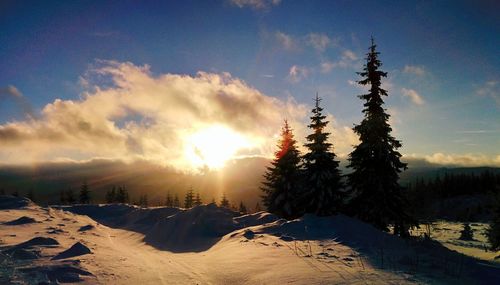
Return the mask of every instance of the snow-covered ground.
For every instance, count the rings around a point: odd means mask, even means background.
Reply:
[[[76,282],[85,284],[359,284],[500,284],[500,270],[497,263],[471,258],[448,249],[437,242],[423,241],[406,241],[379,231],[369,225],[342,215],[323,218],[308,215],[298,220],[286,221],[264,212],[243,216],[212,204],[199,206],[189,210],[173,208],[151,208],[143,209],[127,205],[80,205],[43,208],[21,198],[0,196],[0,284],[26,284]]]

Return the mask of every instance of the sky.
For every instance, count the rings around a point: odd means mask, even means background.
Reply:
[[[252,156],[272,156],[283,120],[288,119],[300,144],[307,134],[308,117],[317,92],[330,122],[331,140],[339,157],[345,158],[358,140],[351,128],[362,120],[362,102],[357,96],[365,91],[356,82],[372,37],[374,37],[387,78],[382,86],[389,91],[385,106],[389,114],[394,136],[404,144],[400,151],[406,158],[421,158],[433,163],[475,166],[500,166],[500,19],[496,13],[500,7],[498,1],[310,1],[265,0],[157,1],[6,1],[0,2],[0,163],[9,164],[55,161],[84,161],[95,158],[132,160],[143,159],[184,169],[222,165],[225,159]]]

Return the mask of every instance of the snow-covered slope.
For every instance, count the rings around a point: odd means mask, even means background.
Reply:
[[[218,207],[214,204],[198,206],[188,210],[173,208],[142,208],[126,205],[80,205],[43,208],[18,198],[0,196],[0,284],[18,283],[37,284],[41,282],[79,282],[83,284],[330,284],[411,284],[415,283],[460,284],[498,284],[500,280],[498,264],[479,261],[449,250],[436,242],[406,241],[379,231],[369,225],[343,215],[323,218],[309,215],[293,221],[286,221],[264,212],[241,216],[232,211]]]

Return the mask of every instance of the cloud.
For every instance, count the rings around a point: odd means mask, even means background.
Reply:
[[[22,112],[29,117],[33,118],[37,116],[36,115],[34,111],[31,104],[15,86],[10,85],[4,88],[0,88],[0,103],[4,101],[4,100],[13,99],[17,105],[21,108]]]
[[[431,155],[425,156],[425,159],[431,163],[439,164],[443,165],[460,166],[485,166],[500,167],[500,154],[495,157],[489,157],[484,155],[464,154],[453,154],[435,153]]]
[[[402,88],[401,91],[404,97],[408,97],[414,104],[419,105],[419,106],[424,104],[425,102],[422,97],[418,94],[418,92],[412,89],[410,89]]]
[[[354,61],[358,60],[358,58],[356,54],[352,51],[347,49],[343,51],[342,55],[342,59],[347,60]]]
[[[419,66],[405,65],[403,71],[404,73],[413,74],[418,76],[422,76],[426,74],[426,73],[425,69],[421,66]]]
[[[88,87],[79,100],[55,100],[44,107],[38,119],[11,122],[0,125],[0,160],[7,163],[18,163],[38,161],[50,161],[56,158],[65,158],[75,160],[98,158],[133,160],[142,159],[165,165],[171,165],[180,169],[189,169],[190,165],[185,160],[186,137],[208,126],[215,125],[223,125],[249,139],[253,146],[246,151],[247,155],[262,156],[272,155],[275,142],[273,136],[279,132],[282,122],[285,117],[294,125],[307,115],[307,109],[290,98],[284,101],[264,95],[241,80],[226,73],[219,74],[200,72],[194,76],[174,74],[152,75],[149,66],[137,66],[128,62],[100,61],[84,76]]]
[[[290,68],[288,77],[289,79],[292,83],[297,83],[304,79],[308,77],[310,73],[310,71],[308,68],[300,66],[294,65]]]
[[[292,36],[279,31],[278,30],[275,34],[275,37],[277,41],[283,49],[288,50],[298,50],[300,45],[298,41],[299,40],[294,39]]]
[[[475,94],[479,96],[488,97],[492,98],[496,103],[498,107],[499,105],[500,107],[500,93],[498,81],[497,81],[491,80],[493,81],[488,81],[486,82],[480,87],[476,90]]]
[[[331,72],[331,70],[337,66],[337,64],[333,62],[329,61],[325,61],[320,64],[320,68],[322,73],[327,73]]]
[[[281,1],[282,0],[228,0],[231,4],[240,8],[251,8],[255,10],[267,10],[274,6],[280,5]]]
[[[338,44],[338,39],[333,38],[329,38],[327,35],[318,33],[311,33],[306,36],[306,43],[311,46],[315,49],[320,52],[324,52],[328,47],[333,46],[337,46]]]

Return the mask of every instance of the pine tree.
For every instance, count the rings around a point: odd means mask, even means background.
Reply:
[[[193,207],[194,197],[194,192],[192,188],[190,188],[186,194],[184,204],[184,208],[188,209]]]
[[[300,200],[300,207],[309,213],[314,213],[320,216],[325,216],[337,213],[341,208],[345,194],[341,189],[342,188],[341,175],[339,169],[339,163],[335,158],[336,156],[332,150],[332,144],[327,142],[330,133],[324,132],[324,129],[327,125],[326,116],[321,113],[323,109],[319,105],[321,100],[316,94],[315,106],[312,110],[311,123],[308,127],[314,131],[306,137],[308,142],[304,146],[310,151],[303,156],[304,164],[304,189],[301,193]]]
[[[244,205],[242,201],[240,201],[239,210],[240,213],[245,214],[247,213],[247,209],[245,205]]]
[[[0,195],[5,195],[6,193],[4,188],[0,188]]]
[[[372,43],[366,58],[367,62],[362,71],[358,73],[362,78],[357,84],[369,86],[369,93],[358,96],[365,101],[363,110],[364,118],[361,123],[353,128],[354,132],[359,135],[360,142],[350,154],[348,167],[352,168],[353,172],[348,175],[348,182],[351,187],[353,196],[350,207],[354,215],[382,230],[387,231],[390,224],[394,225],[394,233],[403,236],[407,236],[409,227],[417,226],[418,224],[406,211],[407,203],[402,193],[402,187],[398,184],[399,173],[406,169],[406,164],[400,161],[401,154],[396,150],[402,146],[401,142],[390,135],[392,129],[388,122],[389,116],[383,106],[384,102],[381,96],[388,96],[387,91],[381,88],[381,77],[387,77],[387,73],[380,70],[381,63],[378,57],[378,53],[372,38]]]
[[[166,198],[165,201],[165,206],[169,207],[173,207],[173,200],[171,195],[170,192],[167,192]]]
[[[130,200],[129,195],[127,190],[124,186],[120,186],[122,187],[119,187],[117,194],[116,192],[115,201],[118,203],[129,203]]]
[[[89,187],[86,181],[85,180],[81,186],[80,193],[80,198],[79,202],[82,204],[89,204],[90,202],[90,194]]]
[[[116,202],[116,195],[117,195],[115,186],[114,185],[110,191],[109,189],[107,193],[106,194],[105,199],[108,204]]]
[[[230,209],[230,205],[229,201],[226,196],[224,192],[223,195],[221,199],[220,206],[221,207]]]
[[[197,193],[194,200],[193,205],[196,206],[202,205],[202,201],[201,197],[199,193]]]
[[[70,188],[65,192],[64,192],[66,197],[65,200],[68,204],[73,204],[77,201],[76,200],[74,196],[73,190]]]
[[[267,169],[264,175],[265,180],[261,189],[264,193],[263,197],[263,202],[268,211],[281,217],[289,219],[298,217],[303,213],[296,208],[296,201],[300,187],[300,154],[296,146],[296,142],[293,136],[292,130],[286,120],[285,120],[280,139],[277,146],[278,150],[275,154],[275,158]]]
[[[144,207],[148,207],[148,195],[146,194],[144,194],[140,196],[139,201],[139,206]]]
[[[469,223],[463,223],[463,229],[459,238],[461,240],[469,240],[467,241],[473,240],[473,232],[471,228]]]
[[[257,202],[255,206],[255,212],[259,212],[263,210],[262,209],[259,202]]]
[[[178,195],[179,194],[175,194],[174,200],[173,203],[173,207],[175,207],[179,208],[180,206],[180,201]]]
[[[59,194],[60,194],[59,197],[59,202],[62,206],[63,205],[67,203],[67,199],[66,192],[65,193],[64,189],[62,189]]]

